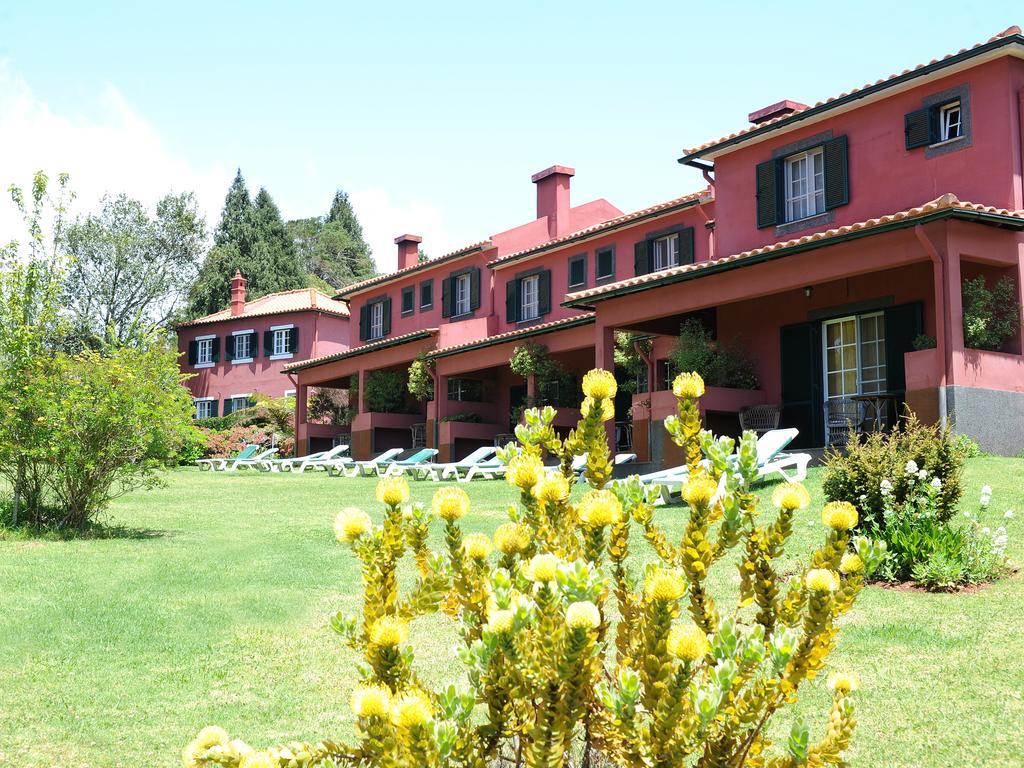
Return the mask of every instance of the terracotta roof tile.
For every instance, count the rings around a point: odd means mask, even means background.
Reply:
[[[675,276],[698,272],[721,265],[739,261],[820,241],[826,241],[854,233],[926,216],[943,210],[985,213],[1013,217],[1021,220],[1024,226],[1024,210],[1015,211],[959,200],[954,194],[948,193],[936,199],[917,207],[887,215],[815,233],[791,240],[775,243],[759,248],[716,259],[676,267],[629,278],[613,283],[568,294],[565,298],[565,304],[570,304],[627,288],[637,286]]]
[[[414,272],[429,268],[439,263],[450,261],[463,256],[489,249],[493,246],[490,240],[485,240],[464,247],[432,259],[390,272],[378,275],[340,289],[336,295],[340,297],[346,297],[374,286],[386,283]]]
[[[637,220],[683,205],[712,200],[710,188],[705,188],[699,191],[601,222],[584,229],[550,240],[538,245],[502,256],[489,262],[487,266],[495,266],[530,255],[546,251],[564,244],[611,230]]]
[[[345,317],[350,316],[347,302],[336,300],[312,288],[272,293],[245,303],[245,311],[239,315],[232,315],[230,307],[212,314],[179,324],[179,327],[185,327],[253,317],[304,311],[318,311]]]
[[[861,93],[866,90],[887,85],[925,69],[970,52],[981,47],[1004,39],[1022,34],[1020,27],[1012,26],[985,41],[977,43],[961,50],[930,61],[888,76],[835,96],[828,98],[813,105],[807,105],[788,114],[768,120],[683,151],[684,156],[692,156],[722,144],[742,137],[755,132],[760,132],[768,127],[795,120],[810,110],[817,110]]]
[[[481,345],[490,345],[512,340],[516,338],[532,335],[549,330],[555,330],[568,325],[579,325],[594,319],[594,313],[588,312],[582,312],[577,315],[510,331],[438,349],[430,353],[430,357],[446,355],[456,351]]]
[[[425,328],[392,337],[388,337],[356,346],[342,352],[294,362],[284,366],[282,370],[286,372],[318,365],[358,356],[380,349],[423,338],[438,333],[438,328]]]

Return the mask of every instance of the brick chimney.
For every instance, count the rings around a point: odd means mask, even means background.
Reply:
[[[790,100],[783,100],[754,111],[748,114],[748,120],[755,125],[777,118],[785,116],[808,108],[807,105]]]
[[[243,314],[245,310],[246,300],[246,289],[247,281],[237,268],[236,272],[230,283],[230,307],[232,316],[238,316]]]
[[[422,242],[423,238],[417,235],[409,234],[404,234],[395,238],[394,242],[398,245],[398,250],[397,269],[403,269],[414,265],[419,262],[419,247]]]
[[[570,181],[575,172],[573,168],[555,165],[533,175],[532,180],[537,186],[537,218],[547,218],[549,237],[554,238],[567,234],[571,231],[570,216]]]

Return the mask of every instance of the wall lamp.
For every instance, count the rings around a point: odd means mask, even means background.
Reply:
[[[808,286],[803,289],[805,297],[809,299],[812,297],[813,293],[813,287],[809,286]]]

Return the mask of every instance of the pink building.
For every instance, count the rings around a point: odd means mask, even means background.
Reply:
[[[994,452],[1015,453],[1024,447],[1024,342],[1020,330],[997,351],[968,348],[964,339],[961,288],[965,279],[1011,277],[1021,297],[1024,245],[1024,37],[1016,26],[983,43],[810,106],[787,100],[750,113],[743,129],[686,151],[679,162],[702,170],[709,187],[625,216],[602,199],[574,208],[568,203],[572,170],[557,165],[537,175],[537,220],[426,264],[412,263],[419,239],[399,237],[400,269],[344,290],[360,323],[359,344],[348,351],[288,366],[298,379],[299,443],[305,436],[304,390],[311,386],[347,387],[376,370],[404,370],[419,355],[433,363],[435,399],[422,407],[410,401],[401,413],[373,413],[362,396],[352,428],[357,455],[408,442],[416,424],[446,459],[512,430],[520,403],[577,399],[578,375],[595,364],[611,369],[616,331],[653,339],[641,390],[616,404],[619,442],[653,463],[679,459],[661,425],[673,408],[669,357],[682,322],[695,319],[719,342],[741,343],[755,365],[757,389],[710,388],[703,402],[706,421],[720,431],[737,433],[739,410],[754,405],[776,405],[781,425],[800,428],[799,446],[819,447],[834,441],[837,428],[883,409],[890,420],[906,404],[925,420],[951,424]],[[540,343],[574,378],[570,393],[536,392],[536,382],[513,375],[508,365],[514,349],[528,342]],[[561,417],[566,427],[576,415],[569,409]]]
[[[282,375],[287,364],[346,350],[349,345],[349,312],[345,303],[309,288],[272,294],[246,302],[246,279],[237,272],[231,283],[231,302],[228,309],[178,325],[178,340],[182,371],[194,375],[186,383],[194,398],[197,418],[225,415],[250,404],[253,396],[258,393],[275,398],[295,393],[297,387],[289,377]]]

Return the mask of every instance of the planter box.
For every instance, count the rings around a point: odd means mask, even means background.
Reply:
[[[942,372],[942,361],[936,348],[904,352],[905,374],[905,385],[907,391],[915,391],[937,387],[940,383]]]

